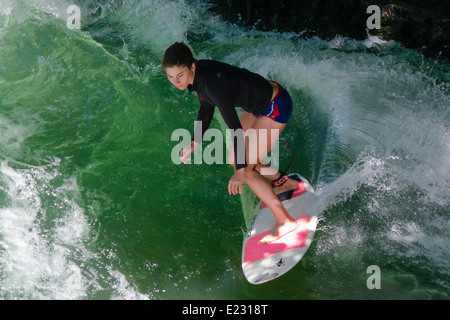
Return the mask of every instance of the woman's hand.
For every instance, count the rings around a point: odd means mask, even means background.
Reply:
[[[230,196],[231,194],[236,195],[242,193],[242,185],[244,181],[245,168],[241,168],[241,169],[235,171],[235,172],[229,181],[228,189]]]
[[[191,144],[181,150],[180,154],[180,158],[183,163],[186,164],[191,160],[191,155],[197,148],[199,144],[200,143],[194,142],[196,141],[191,141]]]

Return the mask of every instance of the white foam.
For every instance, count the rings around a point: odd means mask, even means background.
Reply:
[[[143,46],[153,50],[158,54],[162,54],[166,48],[176,41],[182,41],[187,42],[187,31],[197,16],[195,10],[183,0],[174,1],[154,0],[149,0],[145,1],[124,1],[122,7],[115,12],[113,19],[118,21],[125,26],[127,34],[131,36],[135,45]]]
[[[63,180],[58,170],[61,159],[55,159],[50,164],[37,167],[5,160],[0,163],[0,192],[4,199],[0,212],[0,278],[1,298],[10,299],[84,299],[93,294],[92,290],[111,290],[111,296],[123,299],[147,298],[134,289],[126,280],[125,276],[111,267],[100,263],[103,257],[88,249],[91,235],[90,225],[84,211],[77,202],[80,198],[78,185],[74,176]],[[106,289],[101,279],[91,276],[100,273],[110,274]]]
[[[42,206],[39,189],[40,188],[38,180],[46,179],[46,172],[40,172],[38,168],[15,170],[6,163],[2,161],[0,169],[2,183],[7,185],[2,187],[2,191],[8,195],[9,205],[0,210],[1,246],[3,250],[0,261],[3,271],[1,283],[2,293],[6,298],[29,298],[33,299],[50,298],[78,298],[84,294],[84,288],[78,266],[71,262],[66,248],[59,243],[52,243],[45,227],[40,225],[45,221],[45,210]],[[80,214],[78,208],[71,212],[66,212],[68,216]]]

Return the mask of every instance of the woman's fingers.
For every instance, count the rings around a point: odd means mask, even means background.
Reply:
[[[185,164],[187,164],[191,157],[190,156],[190,152],[189,152],[185,149],[183,148],[180,153],[180,157],[181,161]]]
[[[235,171],[235,172],[229,181],[228,188],[229,194],[232,195],[230,194],[236,195],[242,193],[242,185],[244,181],[245,172],[243,167],[240,169]]]
[[[240,182],[236,182],[230,181],[228,186],[228,190],[230,195],[236,195],[242,193],[242,183]]]

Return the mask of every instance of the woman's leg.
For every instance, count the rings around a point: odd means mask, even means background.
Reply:
[[[245,170],[245,176],[244,181],[252,190],[266,205],[272,212],[275,217],[276,223],[274,227],[260,242],[266,244],[275,240],[295,229],[297,225],[295,221],[286,210],[270,185],[257,169],[257,164],[252,164],[248,161],[248,166]],[[265,141],[261,141],[263,148],[252,148],[246,144],[248,158],[256,157],[259,165],[261,159],[265,157],[270,151],[278,140],[279,135],[286,125],[276,122],[267,117],[260,117],[255,120],[249,129],[253,129],[257,136],[257,142],[260,147],[260,138]],[[262,129],[266,131],[264,135]],[[255,156],[254,152],[258,152]]]
[[[253,124],[259,119],[251,113],[244,111],[240,119],[241,124],[244,132],[248,132],[248,129],[252,128]],[[293,190],[297,187],[298,183],[295,179],[288,179],[282,186],[274,187],[273,190],[275,194],[279,194],[289,190]],[[270,165],[266,164],[262,164],[259,160],[254,169],[260,173],[263,172],[274,171],[272,170],[268,170],[270,167]],[[279,179],[281,172],[277,170],[277,172],[270,174],[264,174],[264,178],[265,177],[271,180]],[[231,165],[234,165],[234,152],[233,148],[230,148],[229,153],[228,160]],[[274,144],[269,143],[267,149],[267,153],[262,155],[262,158],[258,158],[258,160],[264,158],[267,154],[273,147]],[[284,125],[280,124],[282,128],[279,133],[280,135]],[[268,136],[270,137],[270,132],[268,132]],[[267,121],[271,120],[267,117]],[[266,168],[267,170],[263,170],[261,169]],[[265,118],[264,116],[260,118]]]

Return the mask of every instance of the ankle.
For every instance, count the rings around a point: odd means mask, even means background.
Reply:
[[[272,185],[276,187],[279,187],[283,185],[289,180],[289,176],[285,174],[280,172],[280,174],[278,178],[274,180],[272,180]]]

